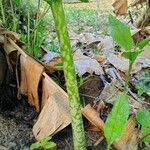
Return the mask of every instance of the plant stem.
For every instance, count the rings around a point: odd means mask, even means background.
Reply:
[[[16,24],[15,12],[13,6],[12,0],[10,0],[11,12],[12,12],[13,22],[13,31],[16,32],[16,26],[17,22]]]
[[[107,145],[107,150],[110,150],[110,145]]]
[[[132,69],[133,63],[133,62],[129,60],[129,66],[127,75],[127,79],[125,84],[125,88],[124,91],[127,92],[128,92],[129,81],[130,79]]]
[[[67,90],[70,101],[70,108],[72,123],[73,137],[74,145],[74,149],[77,150],[84,150],[86,149],[85,144],[85,139],[83,123],[81,112],[81,107],[78,89],[76,77],[76,74],[73,60],[72,51],[72,50],[69,37],[65,19],[64,8],[63,10],[62,0],[44,0],[46,1],[50,4],[54,19],[55,23],[56,31],[58,36],[59,44],[60,42],[61,55],[62,63],[63,61],[64,73],[66,82]]]
[[[6,20],[5,16],[4,9],[3,5],[2,0],[0,0],[0,5],[2,17],[3,23],[5,27],[6,24]]]
[[[28,15],[27,22],[28,20],[27,31],[27,40],[28,46],[27,44],[28,50],[28,52],[30,52],[29,48],[30,50],[30,0],[28,0]]]

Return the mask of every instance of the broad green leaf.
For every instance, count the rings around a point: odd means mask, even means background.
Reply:
[[[136,88],[139,96],[141,96],[145,91],[145,86],[143,85],[137,85]]]
[[[37,143],[33,143],[30,147],[30,150],[40,149],[39,148],[41,147],[41,143],[39,142],[35,142]]]
[[[44,148],[48,149],[56,147],[56,144],[53,142],[48,142],[48,143],[44,145]]]
[[[122,55],[124,55],[122,56],[128,59],[133,63],[134,62],[141,51],[137,50],[132,50],[134,51],[124,51]]]
[[[40,143],[43,145],[47,144],[52,138],[53,137],[48,136],[50,137],[47,137],[41,140]]]
[[[137,46],[141,49],[143,49],[146,45],[150,43],[150,38],[147,38],[139,42]]]
[[[111,145],[115,140],[121,136],[125,127],[129,114],[129,109],[128,98],[126,94],[122,93],[120,95],[115,98],[115,103],[112,110],[107,119],[104,127],[104,134],[106,138],[108,145]]]
[[[112,38],[113,36],[114,41],[116,41],[119,45],[127,50],[131,50],[133,45],[133,42],[131,34],[129,27],[114,17],[115,16],[110,15],[109,18],[109,28]]]
[[[138,122],[142,125],[141,131],[143,138],[143,140],[141,141],[148,142],[150,143],[150,118],[149,120],[150,116],[150,111],[149,111],[145,109],[141,109],[143,110],[139,110],[136,114],[136,118]]]
[[[150,119],[147,118],[150,118],[150,111],[149,111],[145,109],[142,109],[140,110],[136,113],[136,118],[139,123],[143,126],[145,126],[150,127]]]
[[[144,139],[141,141],[146,142],[150,143],[150,125],[149,127],[143,126],[142,125],[141,131],[143,138]]]

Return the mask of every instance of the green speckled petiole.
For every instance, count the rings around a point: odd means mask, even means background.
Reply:
[[[78,89],[75,70],[73,59],[72,50],[69,37],[65,19],[64,8],[63,10],[62,0],[45,0],[46,2],[50,4],[54,19],[57,33],[60,45],[61,52],[61,56],[63,64],[65,77],[67,87],[67,91],[69,96],[70,102],[70,109],[72,121],[73,138],[74,144],[74,149],[77,150],[85,150],[86,148],[85,140],[85,136],[82,117],[81,111],[81,107]]]

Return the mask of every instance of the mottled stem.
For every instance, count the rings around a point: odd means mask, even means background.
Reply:
[[[63,64],[65,77],[67,87],[67,91],[69,96],[70,102],[70,109],[72,121],[73,138],[74,144],[74,149],[77,150],[84,150],[86,149],[85,144],[85,139],[83,123],[81,112],[81,107],[78,89],[75,70],[73,59],[72,50],[69,37],[65,19],[64,8],[63,10],[62,0],[44,0],[46,1],[50,4],[54,19],[57,33],[60,45],[61,52],[61,56]]]

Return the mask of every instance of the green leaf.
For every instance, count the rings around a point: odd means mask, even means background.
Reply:
[[[150,143],[150,118],[149,120],[150,116],[150,111],[149,111],[145,109],[143,109],[139,110],[136,114],[136,118],[138,122],[142,125],[141,132],[143,136],[143,140],[141,141],[148,142]]]
[[[142,109],[140,110],[136,113],[136,118],[139,123],[143,126],[147,126],[148,127],[149,126],[150,128],[150,119],[147,118],[150,118],[150,111],[149,111],[145,109]]]
[[[30,147],[30,150],[40,149],[39,148],[41,147],[41,143],[39,142],[35,142],[37,143],[33,143]]]
[[[57,63],[59,64],[55,64],[54,67],[58,69],[62,69],[63,67],[63,63]]]
[[[145,91],[145,86],[143,85],[137,85],[136,88],[139,96],[141,96]]]
[[[149,127],[143,126],[142,125],[141,132],[143,136],[142,142],[143,140],[143,142],[147,142],[150,143],[150,125]]]
[[[115,103],[113,108],[106,121],[104,128],[104,134],[106,138],[108,145],[111,145],[115,140],[121,136],[125,127],[129,114],[129,110],[128,97],[123,93],[120,94],[120,95],[115,98]]]
[[[141,49],[142,49],[147,45],[149,44],[150,40],[150,38],[147,38],[139,42],[137,46]]]
[[[41,140],[40,142],[42,146],[48,143],[52,138],[53,137],[48,136],[50,137],[47,137]]]
[[[89,2],[89,0],[80,0],[80,1],[85,3]]]
[[[19,6],[21,5],[22,1],[23,0],[16,0],[16,5]]]
[[[131,50],[133,45],[133,42],[131,34],[129,27],[114,17],[115,16],[110,15],[109,18],[109,28],[112,38],[113,36],[114,41],[116,41],[119,45],[127,50]]]
[[[44,145],[44,148],[48,149],[56,147],[56,144],[53,142],[48,142],[48,143]]]
[[[137,50],[132,50],[134,51],[124,51],[122,55],[124,55],[122,56],[128,59],[129,59],[133,64],[134,62],[141,51]]]

